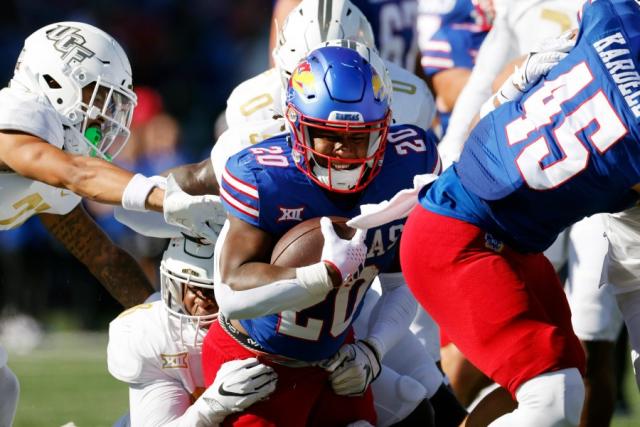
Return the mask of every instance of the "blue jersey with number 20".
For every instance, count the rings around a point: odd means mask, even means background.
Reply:
[[[380,172],[361,193],[359,199],[346,202],[345,198],[329,198],[327,193],[301,172],[293,162],[287,135],[278,136],[243,150],[230,158],[223,173],[220,192],[225,207],[230,214],[274,236],[274,242],[292,227],[308,219],[324,216],[338,216],[350,218],[360,213],[360,204],[377,203],[389,199],[400,190],[413,187],[413,175],[436,172],[440,165],[433,135],[413,126],[403,125],[390,128],[384,160]],[[325,300],[311,307],[298,311],[293,310],[240,322],[250,336],[269,352],[297,359],[310,361],[324,359],[334,354],[343,343],[352,322],[358,315],[365,292],[378,273],[388,271],[396,255],[398,241],[404,221],[399,220],[367,231],[366,242],[368,251],[364,269],[339,288],[330,292]]]
[[[630,188],[640,182],[640,76],[638,67],[640,56],[640,7],[634,0],[595,0],[584,5],[577,43],[571,53],[519,101],[505,104],[483,119],[469,137],[459,162],[447,170],[430,189],[421,195],[421,204],[429,210],[473,223],[490,232],[521,251],[538,252],[546,249],[563,229],[586,216],[601,212],[613,212],[625,209],[637,200],[637,193]]]

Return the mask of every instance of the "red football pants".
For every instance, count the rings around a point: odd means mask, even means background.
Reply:
[[[400,253],[403,273],[412,292],[449,338],[474,365],[514,395],[521,384],[542,373],[575,367],[584,374],[585,356],[579,341],[572,330],[570,309],[560,282],[552,266],[542,253],[524,254],[487,239],[484,231],[470,223],[433,213],[418,205],[407,219],[401,239]]]
[[[364,396],[356,397],[339,396],[334,393],[328,380],[328,374],[324,369],[317,367],[293,368],[278,364],[243,347],[227,334],[217,322],[212,324],[204,340],[202,356],[203,371],[206,385],[212,384],[217,372],[223,363],[232,360],[256,357],[263,363],[272,366],[278,375],[276,390],[264,401],[256,403],[240,414],[233,415],[226,418],[223,426],[280,427],[323,427],[328,426],[343,427],[358,420],[366,420],[375,426],[376,416],[370,387]]]

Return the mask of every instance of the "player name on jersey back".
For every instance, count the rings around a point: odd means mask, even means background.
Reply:
[[[640,75],[634,62],[631,50],[625,47],[629,44],[621,32],[617,32],[613,34],[602,38],[592,44],[616,85],[622,96],[634,115],[636,119],[640,117]]]

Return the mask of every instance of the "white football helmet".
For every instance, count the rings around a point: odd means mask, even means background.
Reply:
[[[362,12],[352,3],[348,0],[304,0],[289,13],[281,29],[279,29],[277,42],[272,54],[276,68],[278,69],[284,89],[298,62],[321,43],[328,40],[341,39],[353,40],[362,43],[370,48],[375,49],[374,35],[370,24]]]
[[[78,138],[85,144],[66,144],[64,148],[77,154],[99,156],[110,161],[122,150],[130,135],[129,127],[136,102],[136,96],[132,89],[132,75],[130,63],[123,49],[110,35],[91,25],[77,22],[60,22],[45,26],[29,36],[18,59],[11,84],[20,84],[31,92],[44,95],[61,115],[63,123],[79,131],[86,138]]]
[[[196,327],[208,325],[217,318],[217,312],[202,315],[192,314],[187,310],[183,301],[186,289],[188,287],[213,301],[215,301],[213,291],[214,245],[201,243],[201,240],[189,237],[172,238],[163,255],[160,267],[161,283],[161,295],[163,303],[169,315],[184,320],[194,321]]]

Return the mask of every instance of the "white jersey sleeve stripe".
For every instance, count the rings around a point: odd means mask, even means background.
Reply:
[[[426,56],[421,57],[421,65],[424,67],[430,67],[446,69],[447,68],[452,68],[454,64],[453,60],[448,58],[442,58]]]
[[[465,30],[474,33],[478,33],[486,31],[479,25],[472,23],[454,23],[450,25],[452,29],[463,30]]]
[[[222,175],[224,181],[228,184],[235,190],[247,196],[257,200],[259,197],[257,189],[253,186],[239,180],[231,175],[227,169],[225,168]]]
[[[220,195],[228,204],[232,206],[239,211],[249,216],[257,219],[259,216],[259,211],[243,203],[234,197],[230,194],[222,187],[220,187]]]
[[[426,42],[423,48],[423,50],[433,51],[446,52],[451,52],[451,47],[450,43],[446,41],[435,40],[431,40],[427,42]]]

